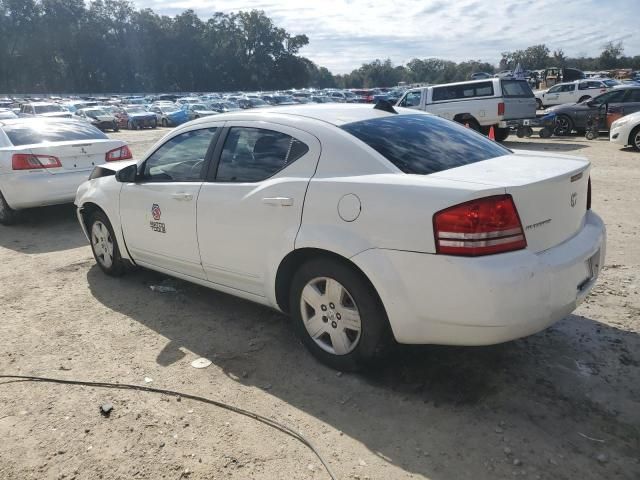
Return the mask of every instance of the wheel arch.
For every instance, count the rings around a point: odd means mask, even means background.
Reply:
[[[635,147],[634,140],[635,135],[640,131],[640,125],[638,125],[632,129],[629,134],[628,141],[627,139],[628,145],[633,146]]]
[[[454,116],[453,120],[459,123],[464,124],[467,122],[473,121],[474,122],[480,126],[479,122],[478,121],[474,116],[469,113],[459,113]]]
[[[292,251],[283,258],[278,267],[275,280],[275,297],[278,307],[282,311],[287,314],[290,312],[289,295],[293,278],[296,272],[304,263],[313,259],[322,258],[329,258],[339,262],[357,272],[375,294],[377,299],[386,316],[386,310],[379,294],[371,281],[362,269],[349,259],[339,254],[323,249],[309,247],[305,247]]]

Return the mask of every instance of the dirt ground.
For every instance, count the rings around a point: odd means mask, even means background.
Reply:
[[[309,437],[341,479],[424,479],[439,480],[525,478],[534,479],[640,479],[640,264],[640,154],[600,141],[574,137],[510,141],[507,146],[585,155],[593,162],[593,208],[602,215],[608,226],[608,258],[595,291],[575,313],[535,336],[501,345],[483,348],[402,347],[381,370],[362,374],[339,374],[315,362],[294,336],[286,317],[260,306],[142,269],[115,280],[104,275],[96,266],[70,205],[31,211],[23,225],[0,228],[0,374],[18,374],[138,384],[171,389],[224,401],[278,420]],[[4,382],[0,388],[0,479],[328,479],[316,456],[295,440],[258,422],[209,405],[157,394],[49,384]],[[162,130],[115,134],[129,141],[137,157],[163,134]],[[194,369],[190,362],[202,356],[214,362],[208,368]],[[158,293],[149,286],[162,284],[175,286],[177,293]],[[100,415],[99,406],[108,401],[115,407],[109,419]]]

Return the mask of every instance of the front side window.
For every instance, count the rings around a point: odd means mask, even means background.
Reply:
[[[560,92],[561,86],[559,85],[558,85],[551,87],[548,91],[548,93],[556,93]]]
[[[414,115],[396,115],[345,124],[341,128],[354,136],[378,152],[404,173],[425,175],[493,158],[511,154],[509,150],[479,134],[452,121],[429,115]]]
[[[400,106],[405,107],[415,107],[420,106],[421,96],[421,91],[409,91],[401,102]]]
[[[141,181],[182,182],[201,181],[203,177],[203,170],[208,149],[216,133],[217,128],[209,128],[182,133],[168,140],[145,161]]]
[[[307,153],[309,149],[306,144],[284,133],[263,129],[243,127],[232,127],[229,132],[222,151],[216,177],[218,182],[240,182],[251,183],[265,180]]]
[[[622,102],[626,90],[617,90],[615,91],[608,92],[594,98],[593,101],[596,104],[601,105],[607,103],[615,103]]]
[[[572,84],[568,84],[566,85],[562,85],[560,89],[561,92],[571,92],[575,90],[575,86]]]
[[[640,89],[631,89],[627,91],[629,92],[628,93],[624,100],[625,103],[635,103],[640,102]]]

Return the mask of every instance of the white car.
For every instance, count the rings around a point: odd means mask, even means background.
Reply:
[[[131,153],[126,143],[119,140],[111,140],[98,129],[84,121],[46,118],[22,118],[24,119],[0,120],[0,224],[12,224],[19,218],[19,210],[35,207],[73,202],[78,185],[86,181],[94,167],[107,161],[131,159]]]
[[[570,82],[557,84],[548,89],[535,92],[536,101],[538,110],[551,106],[572,103],[580,103],[595,97],[612,89],[621,83],[611,79],[586,79]]]
[[[97,264],[106,274],[121,275],[131,263],[273,307],[293,316],[293,326],[314,355],[337,369],[355,369],[379,355],[392,340],[410,344],[488,345],[538,332],[573,311],[593,287],[605,257],[605,225],[590,208],[590,164],[586,159],[549,153],[514,152],[461,125],[420,111],[333,103],[272,108],[207,117],[184,124],[165,136],[137,164],[99,166],[77,192],[78,219],[90,241]]]
[[[625,116],[613,122],[610,129],[610,141],[625,146],[630,145],[640,152],[640,111]]]

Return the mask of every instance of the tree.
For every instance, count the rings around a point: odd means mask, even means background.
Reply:
[[[603,50],[600,55],[600,68],[605,69],[614,69],[620,66],[618,59],[623,55],[624,50],[622,42],[615,43],[610,41],[603,46]]]

